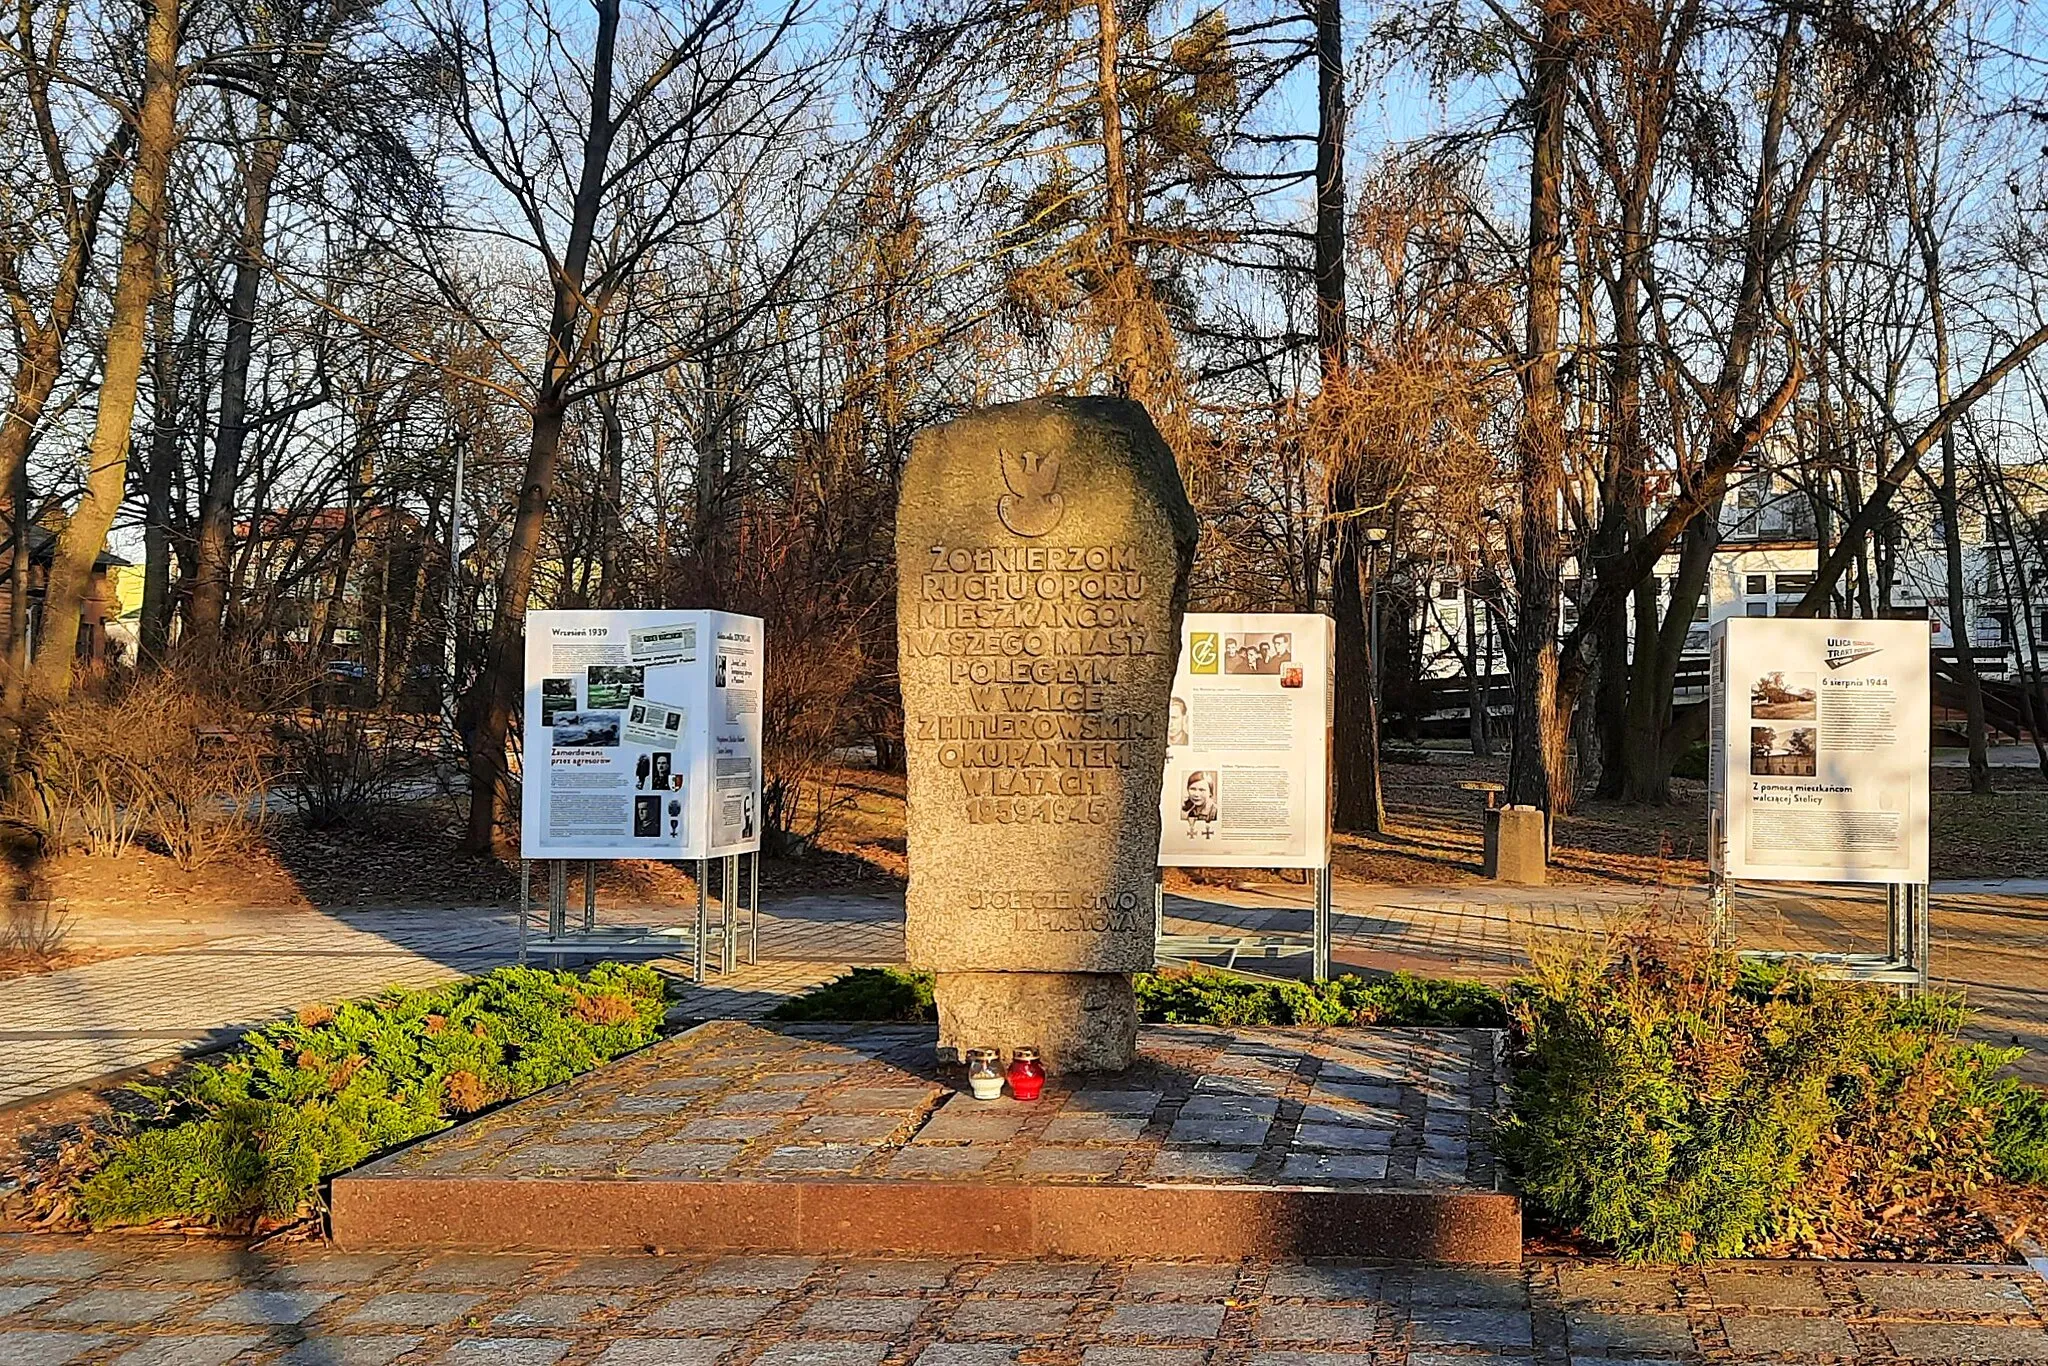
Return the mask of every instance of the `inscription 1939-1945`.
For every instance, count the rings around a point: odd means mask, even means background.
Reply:
[[[1166,643],[1149,627],[1148,584],[1137,549],[1126,545],[933,547],[919,579],[915,622],[905,624],[902,646],[913,657],[943,660],[955,709],[912,717],[909,741],[932,746],[938,766],[958,782],[954,792],[970,825],[1101,823],[1111,818],[1123,771],[1132,767],[1140,741],[1156,738],[1164,720],[1107,709],[1128,660],[1157,652]]]

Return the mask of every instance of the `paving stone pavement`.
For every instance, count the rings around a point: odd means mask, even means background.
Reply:
[[[978,1101],[960,1091],[959,1069],[938,1067],[935,1025],[755,1024],[718,1020],[552,1090],[515,1103],[358,1170],[347,1181],[547,1176],[598,1181],[806,1180],[847,1177],[1009,1184],[1222,1184],[1497,1188],[1488,1117],[1494,1105],[1498,1035],[1486,1030],[1420,1029],[1268,1030],[1145,1025],[1135,1067],[1107,1082],[1052,1079],[1038,1102]]]
[[[0,1107],[225,1041],[309,1002],[366,994],[388,984],[425,985],[513,961],[517,937],[509,909],[444,908],[406,911],[244,913],[221,922],[160,925],[132,918],[81,924],[78,943],[152,944],[143,952],[8,982],[0,994]],[[1561,886],[1541,889],[1388,887],[1339,882],[1333,934],[1337,969],[1414,970],[1501,981],[1527,964],[1531,944],[1559,936],[1602,933],[1652,903],[1697,910],[1700,889]],[[1936,981],[1964,991],[1980,1013],[1978,1036],[2035,1049],[2020,1071],[2031,1080],[2048,1084],[2048,994],[2038,990],[2040,953],[2048,947],[2048,883],[1938,883],[1933,890],[1933,964]],[[776,899],[763,906],[757,967],[743,970],[678,1003],[682,1015],[751,1018],[847,965],[902,961],[902,898],[893,895],[817,894]],[[1820,951],[1872,948],[1883,940],[1883,896],[1872,889],[1788,887],[1771,895],[1741,895],[1734,909],[1745,946]],[[1307,931],[1307,909],[1281,892],[1218,888],[1201,899],[1169,897],[1167,929],[1174,934]],[[674,909],[606,908],[606,919],[674,917]],[[1295,958],[1259,965],[1262,971],[1300,975],[1307,961]]]
[[[346,913],[279,912],[163,929],[184,940],[64,970],[9,980],[0,991],[0,1107],[168,1058],[220,1047],[251,1027],[280,1018],[304,1004],[369,994],[391,984],[418,988],[481,972],[517,959],[517,932],[510,910],[451,908],[435,910]],[[900,899],[799,897],[762,911],[759,963],[679,994],[675,1013],[692,1018],[755,1018],[778,1002],[858,963],[902,961]],[[139,926],[86,924],[75,933],[79,944],[132,942]],[[659,960],[672,979],[686,981],[688,964]]]
[[[622,1256],[344,1254],[315,1243],[254,1252],[138,1238],[103,1240],[0,1235],[0,1366],[112,1362],[124,1366],[210,1366],[477,1363],[481,1366],[1395,1366],[1675,1366],[1679,1363],[2048,1361],[2048,1295],[2025,1267],[1883,1267],[1825,1263],[1751,1263],[1668,1271],[1569,1261],[1459,1270],[1343,1263]]]

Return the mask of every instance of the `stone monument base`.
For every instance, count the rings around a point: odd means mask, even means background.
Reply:
[[[1137,1044],[1138,1014],[1131,978],[1127,974],[1036,972],[940,972],[934,980],[941,1050],[960,1058],[968,1048],[995,1048],[1006,1062],[1014,1048],[1036,1048],[1049,1075],[1120,1072],[1132,1066]]]
[[[936,1257],[1246,1258],[1363,1257],[1513,1264],[1522,1256],[1519,1199],[1501,1190],[1492,1144],[1500,1039],[1493,1031],[1365,1028],[1291,1030],[1145,1025],[1134,1067],[1112,1079],[1051,1078],[1038,1101],[972,1099],[962,1066],[937,1063],[930,1024],[754,1024],[714,1021],[336,1177],[331,1190],[332,1237],[345,1250],[418,1248]],[[1470,1366],[1511,1358],[1437,1358]]]

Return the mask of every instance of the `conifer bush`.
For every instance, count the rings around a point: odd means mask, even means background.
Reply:
[[[1497,989],[1475,982],[1421,977],[1402,972],[1374,980],[1352,975],[1314,982],[1255,980],[1207,968],[1194,967],[1138,975],[1135,982],[1141,1019],[1151,1022],[1237,1026],[1362,1025],[1468,1027],[1502,1027],[1508,1022],[1503,997]]]
[[[768,1013],[767,1019],[789,1022],[828,1021],[911,1022],[937,1020],[932,973],[909,969],[864,967],[854,969],[807,992],[784,1001]]]
[[[317,1208],[320,1183],[383,1152],[440,1130],[481,1109],[545,1089],[655,1040],[664,1020],[664,986],[652,968],[602,963],[583,974],[511,968],[427,991],[393,989],[367,1000],[303,1010],[297,1018],[252,1032],[222,1062],[201,1064],[170,1087],[135,1087],[154,1107],[134,1130],[116,1138],[76,1189],[72,1211],[96,1228],[170,1220],[226,1224],[262,1216],[285,1219]]]
[[[1879,987],[1825,980],[1796,965],[1764,966],[1643,935],[1626,938],[1609,955],[1550,958],[1510,991],[1517,1047],[1513,1098],[1497,1132],[1524,1195],[1544,1216],[1632,1261],[1692,1261],[1810,1244],[1832,1233],[1870,1227],[1901,1202],[1940,1200],[2000,1181],[2037,1181],[2048,1168],[2048,1106],[2007,1071],[2022,1052],[1961,1040],[1967,1013],[1957,996],[1902,999]]]
[[[1198,967],[1134,975],[1140,1017],[1148,1022],[1243,1026],[1350,1025],[1433,1025],[1453,1027],[1503,1027],[1507,1019],[1502,993],[1479,983],[1418,977],[1401,972],[1380,980],[1349,976],[1309,983],[1249,979],[1217,970]],[[932,974],[909,969],[859,968],[778,1006],[768,1018],[784,1021],[936,1021]]]

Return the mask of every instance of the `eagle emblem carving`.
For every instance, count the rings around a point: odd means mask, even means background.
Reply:
[[[996,511],[1004,525],[1016,535],[1035,538],[1049,534],[1063,517],[1065,499],[1057,489],[1061,465],[1058,454],[1042,455],[1027,450],[1014,455],[1002,448],[999,453],[1002,476],[1009,492],[1000,497]]]

